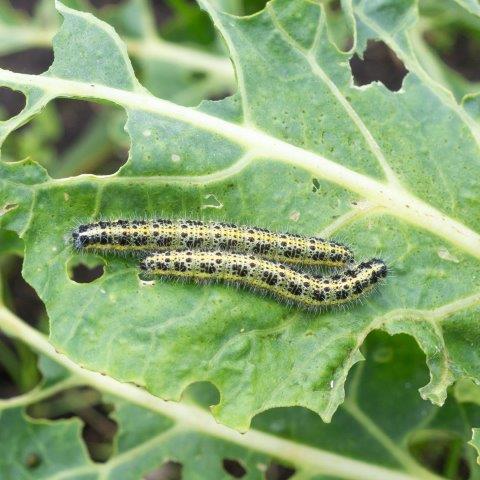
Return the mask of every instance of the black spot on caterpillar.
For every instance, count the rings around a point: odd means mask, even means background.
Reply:
[[[310,266],[322,266],[341,267],[353,262],[353,253],[345,245],[315,237],[309,237],[286,233],[279,233],[256,227],[240,226],[231,223],[160,219],[146,220],[121,220],[101,221],[94,223],[81,225],[72,232],[73,243],[77,249],[108,251],[156,251],[198,249],[205,250],[226,250],[238,253],[251,254],[280,262]]]
[[[172,251],[151,254],[141,261],[140,268],[147,274],[190,279],[200,281],[223,281],[249,287],[272,294],[277,298],[313,310],[326,306],[341,304],[351,301],[372,290],[379,281],[387,276],[387,266],[381,259],[374,259],[352,266],[340,273],[328,277],[318,277],[294,270],[282,264],[252,256],[221,251],[190,251]]]

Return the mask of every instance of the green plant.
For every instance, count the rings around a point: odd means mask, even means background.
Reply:
[[[172,41],[182,37],[183,29],[202,31],[195,48],[158,39],[145,2],[133,0],[115,8],[87,13],[84,2],[55,2],[62,24],[44,1],[35,18],[54,29],[54,62],[44,75],[22,74],[0,68],[0,85],[24,94],[26,107],[0,124],[0,139],[9,155],[0,164],[1,257],[8,267],[9,255],[24,248],[23,277],[39,294],[49,319],[49,339],[23,322],[5,305],[0,308],[0,328],[16,341],[0,349],[0,364],[13,373],[29,364],[29,379],[17,382],[24,394],[0,402],[0,470],[8,478],[140,478],[169,459],[181,463],[183,478],[263,477],[381,479],[480,478],[470,429],[479,425],[478,311],[480,302],[479,161],[480,130],[475,86],[450,71],[424,41],[423,30],[446,15],[425,2],[419,6],[412,0],[344,0],[340,4],[302,0],[274,0],[256,15],[240,17],[224,11],[242,12],[240,2],[198,1],[225,42],[237,81],[206,15],[183,1],[171,2],[178,9],[165,33]],[[142,282],[132,258],[76,254],[64,239],[80,220],[127,215],[166,215],[178,217],[186,214],[339,238],[351,245],[359,259],[383,255],[395,273],[369,301],[313,315],[230,287]],[[28,132],[15,132],[58,98],[84,99],[106,105],[72,149],[53,159],[46,137],[55,139],[56,131],[44,128],[59,120],[54,109],[45,123],[38,122],[34,145],[47,154],[25,159],[15,157],[28,143]],[[69,406],[78,394],[80,405],[109,404],[109,415],[118,425],[112,446],[96,454],[104,463],[92,463],[79,436],[82,426],[78,420],[35,421],[26,414],[47,408],[37,404],[70,389]],[[353,53],[362,56],[368,40],[383,41],[409,71],[398,93],[379,83],[355,87],[349,63]],[[11,51],[52,38],[26,26],[6,6],[0,3]],[[475,2],[444,0],[452,18],[468,19],[471,30],[478,33],[480,9]],[[114,175],[75,175],[93,169],[129,143],[129,158]],[[219,101],[204,101],[197,107],[184,106],[235,87],[238,92]],[[99,277],[81,284],[74,272],[80,263]],[[39,354],[38,371],[29,356],[14,355],[27,345]],[[128,140],[119,128],[125,111]]]

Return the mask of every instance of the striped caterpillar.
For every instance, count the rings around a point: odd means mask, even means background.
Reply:
[[[113,220],[81,225],[72,232],[74,246],[79,249],[102,251],[159,251],[196,249],[209,251],[216,250],[229,251],[244,254],[252,254],[260,257],[286,263],[313,266],[345,267],[353,261],[353,254],[349,248],[341,244],[315,237],[309,237],[286,233],[278,233],[257,227],[239,226],[229,223],[182,220],[155,219],[151,220]]]
[[[141,261],[140,268],[147,274],[207,281],[224,281],[269,293],[280,299],[310,310],[318,309],[322,307],[345,303],[353,300],[373,289],[380,279],[387,276],[387,266],[382,260],[374,259],[351,266],[342,272],[328,277],[318,277],[297,271],[279,263],[272,262],[255,256],[221,251],[181,251],[177,250],[151,254]]]

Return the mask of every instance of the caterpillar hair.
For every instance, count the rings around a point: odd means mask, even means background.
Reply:
[[[124,220],[120,219],[80,225],[71,233],[75,248],[86,250],[122,252],[142,251],[147,252],[157,251],[199,249],[207,251],[219,250],[245,254],[251,254],[264,258],[285,263],[303,265],[313,267],[319,266],[344,267],[353,262],[353,253],[348,247],[342,244],[316,237],[303,236],[289,233],[279,233],[258,227],[240,226],[230,223],[164,219],[142,220]]]
[[[148,255],[140,264],[141,270],[151,275],[167,277],[182,278],[199,281],[222,281],[248,287],[271,294],[278,299],[286,301],[307,309],[314,310],[327,306],[342,304],[356,299],[372,290],[381,279],[387,277],[387,266],[381,259],[374,259],[351,266],[340,273],[329,276],[319,277],[296,271],[280,263],[269,261],[255,256],[221,251],[213,251],[175,250]]]

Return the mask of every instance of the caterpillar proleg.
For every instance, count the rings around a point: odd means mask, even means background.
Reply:
[[[240,226],[231,223],[160,219],[146,220],[121,220],[103,221],[81,225],[72,232],[73,241],[76,248],[80,249],[102,251],[157,251],[194,249],[231,251],[236,253],[249,254],[285,263],[312,266],[344,267],[353,261],[353,252],[345,245],[315,237],[310,237],[287,233],[279,233],[256,227]]]
[[[318,277],[294,270],[282,264],[266,260],[255,256],[221,251],[212,251],[176,250],[151,254],[141,261],[140,268],[148,274],[189,279],[200,281],[224,281],[269,293],[282,300],[293,303],[304,308],[314,310],[322,307],[346,303],[355,299],[373,289],[380,279],[387,276],[387,266],[382,260],[374,259],[351,266],[340,273],[324,277]]]

